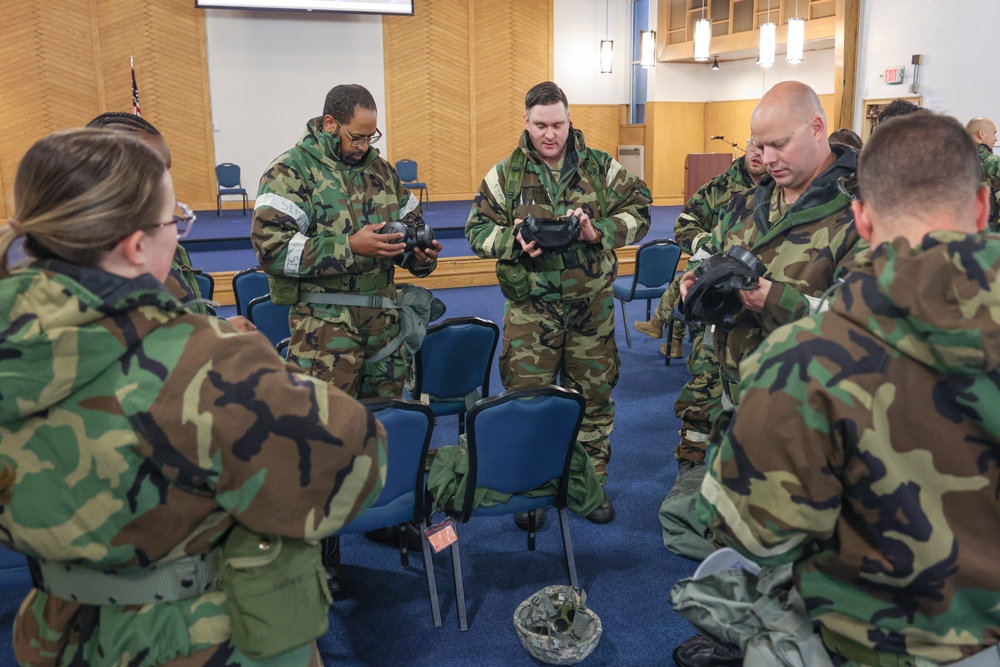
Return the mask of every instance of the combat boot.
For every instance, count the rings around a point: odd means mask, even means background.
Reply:
[[[668,351],[668,345],[667,343],[663,343],[660,348],[660,354],[666,356],[666,355]]]
[[[740,651],[718,643],[703,634],[696,634],[675,648],[672,656],[676,667],[740,667],[743,663],[743,657]]]
[[[634,329],[655,339],[660,339],[663,335],[663,323],[655,314],[648,322],[640,321],[634,321]]]
[[[588,514],[586,518],[593,523],[602,524],[612,521],[615,517],[615,510],[610,498],[605,491],[604,499],[602,505]]]
[[[670,346],[670,354],[671,358],[679,359],[684,357],[683,344],[682,340],[676,338],[671,341]]]

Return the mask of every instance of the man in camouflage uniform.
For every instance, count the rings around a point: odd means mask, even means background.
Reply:
[[[970,134],[977,145],[984,182],[991,192],[991,205],[987,231],[991,233],[1000,233],[1000,156],[994,155],[993,148],[997,141],[997,128],[994,122],[987,118],[979,117],[970,120],[966,126],[966,131]]]
[[[679,392],[674,412],[681,421],[680,440],[674,452],[678,462],[678,477],[692,466],[704,462],[704,447],[713,422],[719,411],[722,395],[717,358],[712,347],[712,333],[706,346],[704,329],[699,328],[695,335],[688,361],[688,367],[692,377]],[[684,251],[698,261],[709,254],[699,250],[703,242],[709,239],[727,205],[733,196],[755,187],[766,173],[760,148],[748,140],[745,155],[735,160],[727,171],[709,181],[688,201],[675,224],[675,239]],[[680,277],[672,283],[661,300],[656,313],[659,326],[670,317],[680,296]],[[636,323],[636,328],[644,332],[643,323]]]
[[[478,191],[465,231],[473,251],[481,257],[497,259],[497,278],[507,299],[500,364],[503,383],[506,389],[521,389],[556,383],[579,390],[587,402],[579,437],[602,483],[606,482],[615,407],[610,394],[618,379],[619,358],[616,346],[612,284],[618,270],[614,249],[642,240],[649,226],[651,196],[646,185],[606,153],[586,147],[583,133],[572,127],[565,93],[551,81],[529,89],[525,99],[525,130],[513,155],[490,169]],[[581,224],[580,240],[563,253],[545,252],[533,242],[526,244],[518,228],[524,217],[551,218],[575,213]],[[614,509],[605,493],[605,502],[587,517],[598,524],[614,519]]]
[[[379,234],[386,221],[421,219],[418,199],[403,186],[397,172],[371,145],[379,140],[375,102],[369,91],[359,85],[339,85],[327,94],[322,116],[308,121],[305,133],[293,149],[278,157],[262,176],[253,214],[252,239],[261,267],[268,273],[273,301],[291,305],[288,360],[358,399],[401,397],[407,368],[406,347],[401,345],[399,309],[351,302],[363,297],[395,299],[394,264],[399,264],[418,278],[433,272],[441,243],[405,254],[401,234]],[[333,538],[324,544],[324,555],[335,594],[340,591],[339,542]],[[392,531],[370,531],[372,539],[393,540]],[[410,529],[408,541],[419,543],[419,536]]]
[[[722,419],[716,432],[698,510],[723,541],[767,567],[793,563],[794,583],[835,665],[1000,665],[997,644],[1000,633],[1000,585],[994,557],[1000,547],[1000,470],[996,462],[1000,432],[993,408],[1000,399],[995,341],[1000,334],[1000,240],[975,233],[987,224],[990,194],[983,185],[975,145],[955,119],[921,112],[881,126],[867,144],[858,169],[862,200],[852,204],[858,230],[875,248],[869,261],[850,274],[830,310],[777,329],[743,365],[741,406]]]
[[[860,242],[850,207],[856,188],[857,151],[849,147],[829,145],[824,113],[814,90],[798,82],[785,82],[775,85],[759,102],[751,117],[752,141],[761,148],[768,174],[757,187],[734,196],[711,235],[700,246],[707,254],[724,253],[733,247],[742,247],[753,253],[767,268],[756,289],[738,292],[744,307],[735,317],[731,329],[715,328],[715,351],[718,358],[724,402],[739,403],[739,365],[771,331],[819,306],[826,291],[853,266],[855,254],[866,246]],[[670,525],[676,517],[690,517],[704,467],[700,465],[681,476],[661,505],[660,513],[667,549],[696,558],[712,547],[704,539],[704,527],[696,522],[671,533]],[[682,276],[681,291],[685,296],[696,278],[691,270]],[[690,443],[689,460],[704,452],[705,443]]]
[[[356,398],[400,397],[407,366],[403,345],[381,359],[369,361],[399,336],[399,310],[377,306],[347,304],[345,297],[396,297],[393,275],[395,262],[419,278],[433,272],[441,245],[435,241],[433,248],[405,253],[401,234],[378,234],[386,222],[399,220],[414,221],[422,216],[417,198],[403,186],[397,173],[372,145],[380,139],[374,98],[360,85],[343,85],[332,88],[325,101],[323,116],[310,120],[298,144],[271,164],[261,179],[253,216],[252,240],[261,266],[269,276],[273,301],[291,305],[288,359]]]

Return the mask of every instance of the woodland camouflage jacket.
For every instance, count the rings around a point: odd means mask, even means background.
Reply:
[[[419,219],[422,214],[417,198],[402,185],[399,176],[389,163],[380,157],[378,149],[370,148],[360,163],[351,166],[339,158],[339,136],[322,131],[322,117],[307,122],[306,132],[292,149],[275,159],[261,178],[254,211],[251,238],[261,266],[272,277],[296,280],[302,291],[356,291],[343,289],[343,277],[393,272],[393,259],[358,256],[351,251],[349,236],[364,226],[405,219]],[[420,264],[411,253],[402,265],[416,276],[423,277],[432,272],[437,263]]]
[[[770,565],[795,562],[796,582],[811,616],[832,631],[876,650],[920,656],[946,664],[1000,639],[1000,579],[997,575],[997,555],[1000,551],[1000,273],[1000,238],[935,231],[914,249],[903,239],[878,247],[871,264],[852,272],[829,310],[777,329],[743,365],[743,398],[733,417],[724,414],[716,428],[698,510],[719,537],[758,562]]]
[[[706,183],[687,201],[674,226],[674,238],[685,253],[694,254],[702,242],[711,235],[725,206],[735,194],[751,189],[755,185],[745,166],[745,155],[735,159],[729,169]]]
[[[834,145],[832,149],[836,159],[778,219],[769,220],[770,205],[776,184],[768,175],[754,188],[734,196],[704,248],[711,253],[724,253],[734,245],[750,250],[767,268],[765,277],[774,281],[760,315],[744,309],[738,314],[732,330],[722,334],[716,347],[725,376],[734,382],[738,380],[738,363],[758,347],[765,336],[778,327],[808,313],[810,308],[818,305],[824,292],[853,267],[856,255],[868,247],[858,235],[850,205],[857,191],[856,169],[858,153],[850,148]]]
[[[617,259],[613,249],[639,242],[649,229],[651,195],[643,182],[606,153],[586,147],[583,132],[571,129],[563,167],[557,183],[551,171],[530,145],[527,132],[523,132],[516,150],[527,156],[519,192],[514,194],[514,201],[507,201],[505,190],[511,158],[505,159],[488,172],[475,198],[464,232],[474,253],[483,258],[495,258],[503,262],[518,262],[526,268],[530,285],[530,295],[547,301],[587,299],[609,289],[617,274]],[[546,253],[535,260],[522,251],[513,222],[530,214],[538,218],[558,217],[575,208],[581,208],[590,216],[593,226],[601,235],[600,242],[592,244],[580,242],[570,249],[580,253],[584,259],[580,265],[564,268]],[[600,182],[606,209],[601,212],[595,177]]]
[[[52,260],[17,271],[0,283],[0,467],[16,474],[11,498],[0,506],[0,543],[30,556],[54,562],[72,561],[97,568],[139,568],[210,550],[237,521],[256,532],[316,540],[338,530],[378,497],[385,476],[385,431],[361,405],[338,390],[283,363],[263,335],[235,333],[217,318],[189,313],[149,274],[130,280]],[[225,642],[230,637],[225,593],[216,591],[184,600],[135,607],[79,605],[35,589],[21,610],[14,639],[16,654],[23,664],[68,664],[79,645],[78,664],[98,664],[97,654],[130,657],[135,665],[153,665]]]

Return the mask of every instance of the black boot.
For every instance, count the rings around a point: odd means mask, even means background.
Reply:
[[[345,595],[346,589],[345,583],[340,566],[341,559],[340,544],[339,537],[329,537],[321,540],[321,544],[322,562],[327,575],[327,582],[332,596],[336,599],[341,599]]]
[[[529,512],[519,512],[514,514],[514,521],[518,528],[522,530],[527,531],[529,527]],[[545,523],[547,512],[547,508],[543,507],[535,510],[535,529],[540,530]]]
[[[615,510],[609,496],[605,493],[603,504],[586,516],[587,519],[593,523],[602,524],[611,522],[615,516]]]
[[[739,667],[743,665],[743,657],[741,652],[726,645],[721,644],[702,634],[696,634],[675,648],[673,652],[673,661],[677,667]]]

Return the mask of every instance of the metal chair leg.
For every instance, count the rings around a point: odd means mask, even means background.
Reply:
[[[665,356],[665,366],[671,366],[671,347],[673,336],[674,319],[672,316],[667,324],[666,333],[667,348]]]
[[[621,304],[622,312],[622,319],[626,334],[627,347],[631,348],[630,328],[628,324],[625,303],[624,299],[619,299]]]
[[[459,546],[458,540],[450,545],[456,597],[456,604],[460,631],[468,631],[468,624],[461,565]]]
[[[432,618],[435,628],[442,628],[442,623],[439,600],[436,586],[436,582],[431,548],[425,532],[427,527],[426,522],[421,522],[421,528],[422,544],[425,572],[430,600],[432,614]]]
[[[578,588],[578,581],[575,560],[570,533],[568,519],[568,513],[565,507],[558,510],[563,541],[571,587]]]

